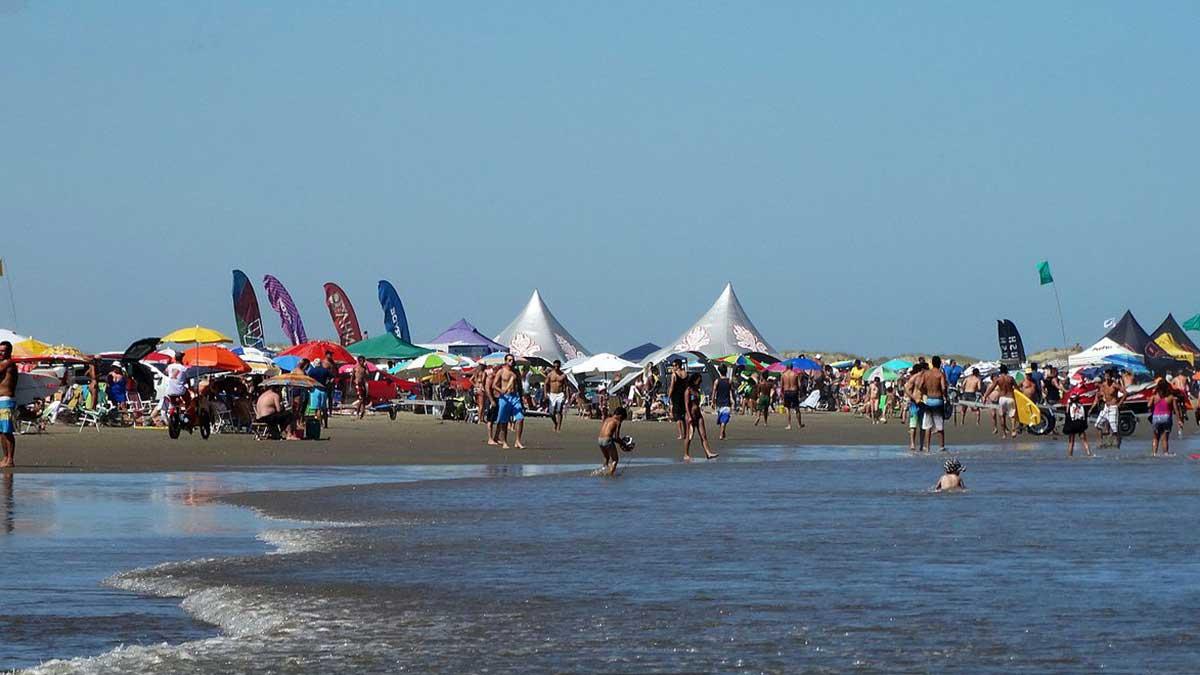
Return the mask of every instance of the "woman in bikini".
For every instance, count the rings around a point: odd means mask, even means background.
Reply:
[[[690,447],[693,434],[698,431],[706,459],[714,459],[720,455],[712,452],[709,442],[700,403],[700,389],[702,377],[700,373],[694,373],[687,380],[685,395],[685,415],[687,430],[684,437],[683,462],[691,462]]]

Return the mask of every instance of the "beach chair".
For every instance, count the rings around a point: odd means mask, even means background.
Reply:
[[[90,425],[94,427],[99,431],[101,423],[107,423],[108,415],[112,412],[113,408],[109,406],[105,406],[92,409],[85,409],[80,412],[78,418],[80,434],[85,427]]]

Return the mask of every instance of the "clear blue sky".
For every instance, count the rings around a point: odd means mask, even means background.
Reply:
[[[327,280],[343,285],[372,335],[382,330],[374,283],[388,277],[404,297],[415,338],[427,339],[463,315],[489,333],[499,332],[537,286],[560,319],[591,350],[619,351],[648,339],[662,344],[686,329],[731,279],[753,320],[774,345],[840,348],[874,354],[922,349],[995,356],[995,318],[1013,318],[1031,349],[1061,342],[1052,292],[1037,285],[1034,265],[1048,256],[1060,285],[1069,336],[1086,344],[1102,334],[1101,322],[1130,306],[1149,330],[1170,310],[1181,319],[1199,310],[1194,239],[1199,214],[1200,6],[1194,3],[741,3],[57,2],[0,0],[0,249],[15,282],[20,331],[90,349],[120,348],[132,339],[199,322],[233,332],[230,270],[243,268],[255,283],[271,341],[283,335],[260,287],[263,273],[275,274],[292,290],[311,335],[334,335],[320,289]],[[5,289],[0,289],[0,326],[12,326]]]

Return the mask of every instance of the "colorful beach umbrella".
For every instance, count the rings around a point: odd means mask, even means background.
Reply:
[[[216,330],[196,325],[196,326],[178,329],[161,338],[161,342],[210,344],[232,342],[230,338]]]
[[[878,377],[881,382],[888,382],[898,380],[900,371],[887,369],[881,365],[869,370],[863,377],[863,382],[870,382]]]
[[[770,372],[779,373],[787,370],[789,364],[793,370],[802,371],[818,371],[822,370],[821,365],[807,358],[793,358],[773,364],[766,369]]]
[[[317,388],[321,385],[314,379],[305,375],[297,373],[283,373],[267,379],[262,382],[263,386],[287,386],[294,387]]]
[[[398,360],[411,359],[424,354],[429,353],[434,350],[418,347],[405,341],[391,333],[385,333],[350,345],[346,349],[350,354],[370,359],[387,359]]]
[[[316,362],[323,358],[327,351],[331,353],[335,364],[353,363],[356,359],[346,348],[337,343],[320,340],[315,340],[302,343],[291,347],[279,353],[278,356],[295,356],[309,359],[310,362]]]
[[[51,345],[35,339],[31,337],[12,344],[14,356],[25,357],[39,356],[49,352]]]
[[[434,352],[417,357],[405,363],[396,365],[390,372],[394,374],[404,373],[409,374],[439,370],[444,370],[463,367],[468,367],[475,363],[466,357],[440,352]]]
[[[757,371],[762,371],[767,368],[760,362],[750,357],[743,354],[732,354],[713,359],[712,362],[736,366],[740,366],[744,368],[750,368]]]
[[[185,351],[182,358],[184,365],[202,368],[210,368],[224,372],[243,373],[250,372],[251,368],[239,357],[231,351],[218,345],[201,345]]]
[[[503,365],[508,354],[507,352],[494,352],[479,359],[477,363],[488,366]]]

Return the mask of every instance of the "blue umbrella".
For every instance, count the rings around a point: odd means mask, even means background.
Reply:
[[[785,366],[790,364],[795,370],[810,371],[817,371],[822,370],[821,365],[812,360],[806,358],[798,357],[790,359],[784,361]]]
[[[1117,354],[1104,357],[1104,361],[1125,370],[1131,372],[1136,375],[1149,375],[1151,371],[1145,366],[1141,357],[1123,354]]]
[[[273,363],[280,368],[281,371],[286,372],[290,372],[295,369],[301,360],[301,357],[290,355],[285,356],[280,356],[273,359]]]

